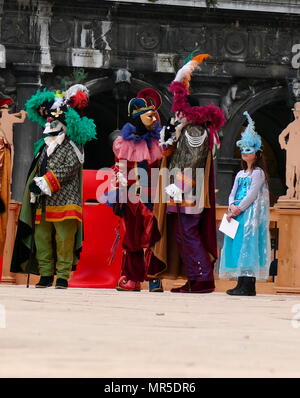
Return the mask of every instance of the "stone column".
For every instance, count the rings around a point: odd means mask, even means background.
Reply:
[[[12,186],[12,199],[20,202],[22,199],[23,191],[28,171],[33,158],[33,143],[40,138],[41,130],[39,126],[35,123],[33,123],[27,119],[23,124],[16,125],[14,128],[14,139],[15,155],[13,171]],[[22,64],[14,64],[16,78],[17,92],[17,109],[24,109],[26,101],[41,87],[39,65],[35,64],[26,65]]]
[[[51,22],[52,12],[52,8],[53,4],[49,1],[45,0],[39,0],[36,13],[31,16],[30,19],[31,26],[35,26],[39,27],[35,29],[35,32],[30,32],[37,35],[36,40],[40,46],[40,71],[52,73],[53,67],[51,59],[51,55],[49,41],[49,27]]]

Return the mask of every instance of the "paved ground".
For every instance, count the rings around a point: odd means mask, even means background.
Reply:
[[[259,295],[255,297],[231,297],[222,293],[214,293],[206,295],[138,292],[120,292],[102,289],[70,289],[66,290],[26,288],[22,286],[0,286],[0,321],[4,319],[3,308],[6,316],[6,328],[0,328],[0,377],[200,377],[300,377],[300,296]]]

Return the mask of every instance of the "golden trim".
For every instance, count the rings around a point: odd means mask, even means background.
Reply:
[[[135,114],[140,112],[144,110],[150,110],[148,111],[152,110],[155,111],[155,109],[154,105],[150,105],[152,106],[140,108],[132,111],[132,114]]]
[[[74,204],[69,204],[71,205],[55,206],[46,206],[46,212],[61,212],[67,210],[76,210],[80,213],[82,213],[82,207]]]
[[[67,216],[59,218],[51,218],[47,217],[47,214],[45,220],[45,221],[52,222],[58,222],[63,221],[69,219],[74,219],[80,222],[82,222],[82,218],[80,218],[76,216]]]

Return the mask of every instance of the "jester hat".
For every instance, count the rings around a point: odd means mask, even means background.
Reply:
[[[146,88],[138,92],[137,96],[129,101],[128,108],[128,115],[133,119],[151,110],[157,111],[161,105],[162,101],[160,94],[155,90],[151,88]]]
[[[83,145],[87,142],[96,137],[96,127],[93,120],[86,117],[81,117],[76,110],[72,108],[73,103],[76,108],[80,109],[80,100],[71,100],[77,93],[75,89],[73,96],[66,96],[66,93],[56,92],[45,89],[41,91],[39,90],[26,102],[25,107],[28,118],[44,127],[47,121],[52,120],[58,120],[66,126],[66,135],[68,135],[70,139],[78,145]],[[84,100],[86,101],[86,96],[84,96]],[[83,98],[82,94],[79,95]]]
[[[242,154],[248,154],[255,153],[262,150],[262,141],[260,136],[255,130],[255,126],[254,122],[247,111],[246,111],[242,114],[245,115],[248,121],[248,124],[244,131],[241,135],[242,136],[241,140],[237,141],[236,145],[240,148]]]

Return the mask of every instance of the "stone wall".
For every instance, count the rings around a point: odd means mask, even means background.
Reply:
[[[267,105],[273,103],[286,105],[286,120],[290,117],[288,109],[296,98],[290,84],[298,79],[298,69],[294,69],[291,64],[294,54],[291,48],[300,42],[299,24],[300,17],[297,13],[300,9],[299,1],[233,1],[221,1],[216,9],[207,9],[204,1],[177,1],[159,0],[155,2],[127,1],[66,0],[62,1],[30,0],[1,0],[0,5],[1,44],[0,49],[0,90],[14,96],[17,108],[22,108],[26,100],[38,88],[43,86],[61,88],[61,84],[74,83],[74,72],[83,69],[86,77],[83,81],[92,89],[93,93],[115,93],[115,72],[122,67],[130,71],[133,83],[127,93],[134,96],[135,91],[146,86],[154,87],[162,94],[164,101],[162,112],[163,119],[168,117],[171,100],[167,87],[188,54],[194,50],[210,53],[213,57],[198,69],[193,78],[192,89],[201,104],[214,103],[224,108],[228,121],[223,131],[223,140],[217,163],[218,203],[225,203],[235,170],[238,164],[235,154],[235,144],[245,120],[242,114],[246,109],[259,117],[264,113],[262,109]],[[41,131],[29,121],[16,128],[15,140],[16,156],[14,171],[13,199],[20,200],[28,168],[32,158],[32,146]],[[279,169],[284,167],[284,160],[276,142],[280,122],[274,122],[274,129],[263,137],[280,161]],[[271,123],[272,117],[270,113],[262,126]],[[283,187],[285,177],[280,177]]]

